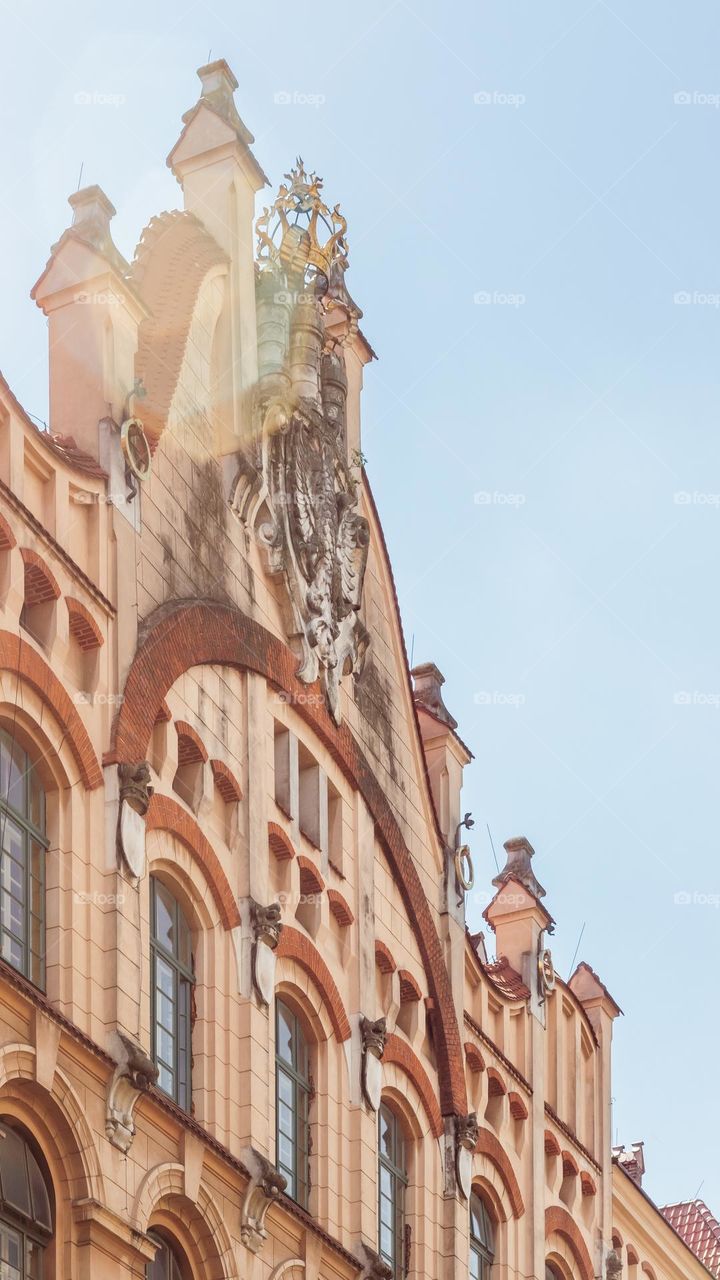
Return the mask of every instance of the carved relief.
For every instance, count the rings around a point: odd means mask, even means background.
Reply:
[[[282,929],[280,904],[276,902],[266,906],[252,901],[251,908],[251,921],[253,933],[252,962],[253,985],[257,995],[263,1005],[269,1005],[273,995],[275,982],[275,957],[274,952],[277,947]]]
[[[465,1198],[469,1199],[472,1186],[472,1164],[473,1154],[479,1138],[479,1126],[476,1113],[473,1112],[464,1117],[458,1116],[455,1122],[455,1152],[456,1176],[459,1189]]]
[[[133,1114],[138,1098],[158,1079],[158,1069],[142,1048],[123,1033],[117,1031],[117,1065],[109,1085],[106,1116],[106,1133],[111,1143],[124,1153],[129,1150],[135,1133]]]
[[[393,1269],[376,1251],[362,1242],[359,1247],[359,1252],[363,1267],[359,1280],[392,1280]]]
[[[246,1191],[241,1214],[241,1240],[253,1252],[258,1252],[267,1237],[267,1231],[264,1224],[269,1207],[281,1194],[286,1188],[287,1180],[271,1163],[268,1159],[252,1148],[246,1148],[243,1154],[243,1160],[251,1175]]]
[[[118,765],[119,787],[119,810],[117,836],[117,845],[119,857],[136,879],[142,878],[145,870],[145,818],[153,791],[149,764],[145,761],[132,764],[122,764]]]
[[[360,1029],[362,1040],[362,1055],[361,1078],[363,1096],[370,1107],[377,1111],[380,1105],[382,1090],[382,1071],[381,1060],[384,1052],[387,1033],[387,1022],[385,1016],[373,1022],[362,1016],[360,1023]]]
[[[370,637],[359,618],[369,539],[368,522],[358,512],[359,490],[347,457],[345,437],[347,378],[342,348],[356,330],[360,313],[343,284],[347,261],[345,222],[337,208],[330,211],[319,193],[323,182],[297,162],[270,209],[265,209],[257,224],[259,246],[258,323],[259,381],[255,404],[254,440],[238,459],[238,469],[230,496],[233,511],[266,552],[268,571],[284,581],[291,633],[300,648],[299,678],[306,684],[321,678],[331,713],[339,723],[339,682],[344,674],[360,672]]]

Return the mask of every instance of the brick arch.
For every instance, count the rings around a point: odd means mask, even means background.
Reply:
[[[208,758],[208,752],[197,730],[187,722],[179,719],[175,724],[178,743],[178,762],[179,766],[191,763],[205,763]]]
[[[31,686],[65,731],[69,746],[80,772],[81,778],[86,789],[91,790],[101,786],[103,779],[101,768],[82,720],[66,691],[49,666],[34,648],[20,637],[7,631],[0,631],[0,668],[17,674]]]
[[[22,547],[21,554],[24,564],[25,604],[29,606],[48,602],[59,598],[61,594],[60,588],[52,572],[37,552],[29,548]]]
[[[384,1064],[395,1064],[407,1075],[414,1085],[420,1097],[434,1137],[439,1138],[443,1131],[443,1121],[431,1081],[421,1062],[408,1043],[393,1033],[387,1036],[382,1060]]]
[[[9,550],[13,548],[17,545],[17,541],[9,522],[0,513],[0,551]]]
[[[233,892],[215,852],[196,821],[180,804],[168,796],[156,793],[152,796],[146,819],[146,830],[166,830],[182,842],[202,867],[224,927],[229,930],[240,925],[240,914]]]
[[[547,1209],[545,1213],[545,1236],[547,1241],[553,1234],[557,1234],[566,1241],[580,1270],[582,1280],[593,1280],[594,1273],[592,1261],[585,1241],[575,1221],[567,1210],[559,1206],[554,1206]]]
[[[299,870],[300,891],[302,895],[310,896],[322,894],[325,887],[324,880],[312,861],[306,856],[301,854],[296,857]]]
[[[65,597],[69,616],[69,631],[84,652],[100,648],[104,643],[104,638],[96,621],[91,613],[83,603],[72,597]]]
[[[337,727],[326,710],[323,697],[308,698],[308,687],[296,679],[297,658],[283,642],[237,608],[208,600],[182,602],[160,609],[151,617],[145,638],[136,653],[126,681],[124,697],[115,726],[112,760],[130,762],[144,758],[158,711],[169,688],[190,666],[220,664],[254,671],[288,694],[299,714],[322,741],[351,785],[361,793],[373,818],[377,834],[401,894],[419,949],[436,1012],[435,1029],[439,1068],[440,1105],[443,1114],[467,1114],[467,1099],[460,1034],[448,975],[436,926],[415,864],[373,768],[346,724]]]
[[[475,1153],[485,1156],[496,1168],[508,1195],[514,1218],[519,1218],[524,1214],[525,1208],[518,1181],[508,1157],[497,1137],[489,1130],[481,1127],[475,1149]]]
[[[297,962],[308,975],[321,994],[326,1008],[330,1017],[336,1038],[341,1042],[349,1039],[351,1035],[350,1023],[338,989],[326,964],[317,949],[307,936],[292,926],[284,923],[276,953],[278,958],[286,957]]]

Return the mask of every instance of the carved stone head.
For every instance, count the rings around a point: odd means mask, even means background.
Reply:
[[[147,760],[135,763],[121,763],[118,768],[121,803],[126,802],[137,812],[144,817],[147,811],[154,788],[151,782],[151,772]]]

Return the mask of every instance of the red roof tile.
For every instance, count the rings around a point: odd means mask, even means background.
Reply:
[[[482,967],[495,986],[506,998],[518,1001],[527,999],[530,995],[530,991],[523,981],[521,976],[513,969],[507,957],[501,955],[499,959]]]
[[[661,1209],[663,1215],[705,1267],[715,1276],[720,1277],[720,1224],[702,1200],[697,1199],[689,1202],[683,1202],[666,1206]]]

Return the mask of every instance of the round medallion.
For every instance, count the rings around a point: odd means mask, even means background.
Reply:
[[[127,467],[140,480],[146,479],[150,472],[152,457],[149,443],[145,433],[142,421],[137,418],[126,419],[122,426],[120,438],[121,446]]]
[[[471,890],[474,884],[474,870],[470,850],[468,845],[464,845],[456,850],[455,857],[455,869],[458,882],[463,891],[467,892]]]

